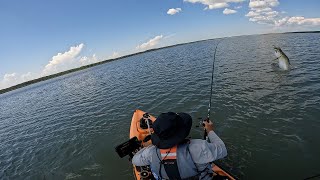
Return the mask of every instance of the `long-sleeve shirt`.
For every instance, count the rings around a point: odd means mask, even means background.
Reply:
[[[227,150],[223,141],[218,137],[214,131],[210,131],[208,134],[209,142],[205,140],[198,139],[194,139],[190,140],[189,148],[190,154],[194,163],[197,164],[198,170],[201,171],[206,168],[211,167],[210,163],[218,159],[224,158],[227,154]],[[154,165],[151,163],[157,163],[155,159],[153,159],[153,155],[157,148],[152,145],[142,149],[134,155],[132,159],[132,163],[137,166],[139,166]],[[186,171],[187,167],[180,167],[183,166],[188,166],[181,162],[178,164],[179,172],[182,177],[188,177],[190,172]],[[177,153],[179,156],[179,147]]]

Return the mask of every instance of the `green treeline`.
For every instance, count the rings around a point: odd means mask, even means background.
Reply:
[[[3,89],[0,90],[0,94],[1,94],[27,86],[32,84],[50,79],[67,74],[77,71],[85,69],[96,66],[102,64],[114,61],[120,59],[136,55],[147,52],[153,51],[159,49],[171,47],[173,46],[167,46],[169,47],[164,47],[160,48],[147,50],[145,51],[132,54],[123,56],[116,58],[108,60],[106,60],[91,64],[72,69],[54,74],[46,76],[28,81]],[[176,46],[178,45],[173,45]]]
[[[1,94],[20,88],[39,82],[43,81],[60,76],[77,71],[92,67],[102,64],[106,63],[120,59],[136,55],[143,53],[157,50],[172,47],[187,44],[193,43],[210,40],[214,40],[215,39],[206,39],[208,40],[203,40],[185,43],[168,46],[159,48],[156,48],[140,52],[132,54],[119,57],[114,59],[106,60],[91,64],[72,69],[58,73],[43,77],[35,79],[12,86],[8,88],[2,89],[0,90],[0,94]],[[305,32],[297,32],[277,33],[269,33],[272,34],[280,34],[299,33],[320,33],[320,31],[307,31]],[[216,38],[215,40],[220,39],[224,39],[222,38]],[[265,34],[263,35],[267,35],[269,34]]]
[[[58,73],[50,75],[35,79],[25,82],[22,83],[14,86],[12,86],[8,88],[2,89],[0,90],[0,94],[2,94],[13,90],[27,86],[35,83],[43,81],[60,76],[77,71],[85,69],[91,67],[97,66],[97,65],[109,62],[116,60],[117,59],[113,59],[111,60],[107,60],[92,64],[91,64],[84,66],[80,66],[82,67],[72,69]]]

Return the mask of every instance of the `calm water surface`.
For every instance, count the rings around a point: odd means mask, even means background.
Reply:
[[[132,171],[129,160],[119,158],[113,150],[116,145],[128,139],[131,117],[134,109],[141,109],[156,115],[162,112],[173,111],[182,111],[190,113],[197,125],[197,118],[206,116],[207,106],[209,99],[211,71],[214,50],[217,40],[207,40],[168,48],[133,56],[53,79],[0,95],[0,179],[132,179]],[[219,45],[215,67],[212,116],[215,121],[217,132],[226,143],[228,150],[228,157],[221,161],[222,165],[242,179],[300,179],[320,173],[320,80],[319,76],[320,62],[320,34],[280,34],[274,35],[247,36],[227,38]],[[290,59],[293,69],[288,72],[274,72],[271,66],[274,57],[272,45],[280,46]],[[193,138],[201,138],[201,129],[194,127],[191,133]]]

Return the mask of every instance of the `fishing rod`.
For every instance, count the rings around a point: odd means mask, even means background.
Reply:
[[[214,71],[214,67],[216,56],[216,54],[218,46],[223,39],[221,39],[217,44],[215,48],[214,55],[214,57],[212,65],[212,69],[211,84],[210,98],[208,107],[208,111],[207,118],[206,117],[205,121],[209,122],[210,116],[211,106],[212,102],[212,98],[213,84]],[[204,135],[203,139],[206,139],[207,135],[207,131],[205,129],[204,131]]]

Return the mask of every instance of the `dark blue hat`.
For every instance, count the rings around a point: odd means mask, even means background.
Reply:
[[[192,123],[192,119],[190,115],[186,113],[181,113],[167,112],[169,113],[164,113],[160,114],[153,124],[153,128],[154,132],[151,137],[152,140],[152,144],[156,146],[161,149],[165,149],[170,148],[182,142],[189,134],[191,129]]]

